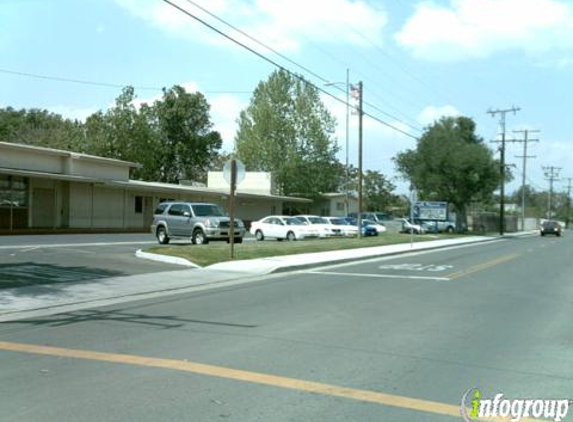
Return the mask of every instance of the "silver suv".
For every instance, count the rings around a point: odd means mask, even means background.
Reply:
[[[160,244],[168,244],[170,239],[175,237],[190,238],[193,244],[206,244],[211,240],[230,240],[230,220],[225,211],[219,205],[207,203],[177,202],[164,202],[159,204],[154,214],[154,218],[151,227],[151,231],[157,238]],[[245,226],[239,218],[234,220],[234,243],[241,243],[245,233]]]

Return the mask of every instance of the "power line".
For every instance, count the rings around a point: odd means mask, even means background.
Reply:
[[[100,86],[114,88],[123,88],[128,85],[99,82],[77,79],[69,78],[65,77],[53,76],[31,73],[16,71],[5,69],[0,69],[0,73],[10,74],[15,75],[47,80],[51,80],[61,82],[74,83],[87,85]],[[153,90],[155,91],[160,90],[163,88],[153,87],[139,86],[133,87],[142,90]]]
[[[302,76],[295,73],[285,67],[272,59],[250,47],[219,29],[185,9],[169,0],[162,0],[162,1],[215,32],[237,45],[247,50],[261,59],[284,71],[303,82],[312,86],[320,92],[343,104],[347,104],[347,102],[339,98],[317,85],[312,83]],[[384,125],[413,139],[417,139],[417,137],[369,113],[363,112],[363,114]],[[325,78],[320,77],[321,80],[328,82]],[[342,91],[341,87],[337,89]]]
[[[52,76],[34,73],[23,72],[6,69],[0,69],[0,73],[10,74],[23,77],[27,77],[46,80],[50,80],[67,83],[73,83],[96,86],[100,86],[112,88],[117,88],[121,89],[131,85],[127,84],[123,85],[121,84],[92,81],[56,76]],[[234,91],[220,90],[209,90],[207,91],[201,91],[207,94],[252,94],[252,91],[242,91],[238,90]],[[140,86],[133,86],[134,89],[160,91],[164,88],[157,87]]]

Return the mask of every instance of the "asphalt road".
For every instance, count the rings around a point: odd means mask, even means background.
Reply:
[[[571,329],[573,294],[573,237],[558,238],[531,237],[289,273],[238,286],[10,323],[0,324],[0,421],[41,422],[162,421],[440,421],[459,420],[459,406],[464,391],[478,386],[484,398],[503,392],[507,398],[573,398],[573,340]]]
[[[158,244],[152,234],[65,234],[56,235],[0,236],[0,288],[15,287],[50,283],[83,281],[111,277],[175,270],[180,267],[167,264],[143,260],[135,257],[135,250]]]

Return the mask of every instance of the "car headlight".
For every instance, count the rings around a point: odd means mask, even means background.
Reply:
[[[217,219],[206,219],[204,223],[205,227],[210,227],[215,228],[219,227],[220,221]]]
[[[243,221],[241,220],[235,220],[237,221],[237,225],[239,228],[243,228],[245,227]]]

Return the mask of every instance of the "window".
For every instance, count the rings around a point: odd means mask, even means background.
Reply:
[[[143,200],[142,196],[135,196],[135,213],[137,214],[141,214],[143,211]]]
[[[27,178],[12,176],[0,175],[0,207],[26,207],[28,204],[28,182]]]
[[[155,215],[163,214],[168,205],[167,203],[162,203],[158,205],[154,212]]]
[[[339,211],[344,211],[345,207],[345,206],[344,202],[336,202],[336,210]]]
[[[216,205],[206,204],[200,205],[193,205],[193,209],[195,216],[201,217],[208,216],[226,216],[225,212],[220,206]]]
[[[178,216],[182,215],[182,205],[180,204],[175,204],[171,206],[168,212],[169,215]]]

